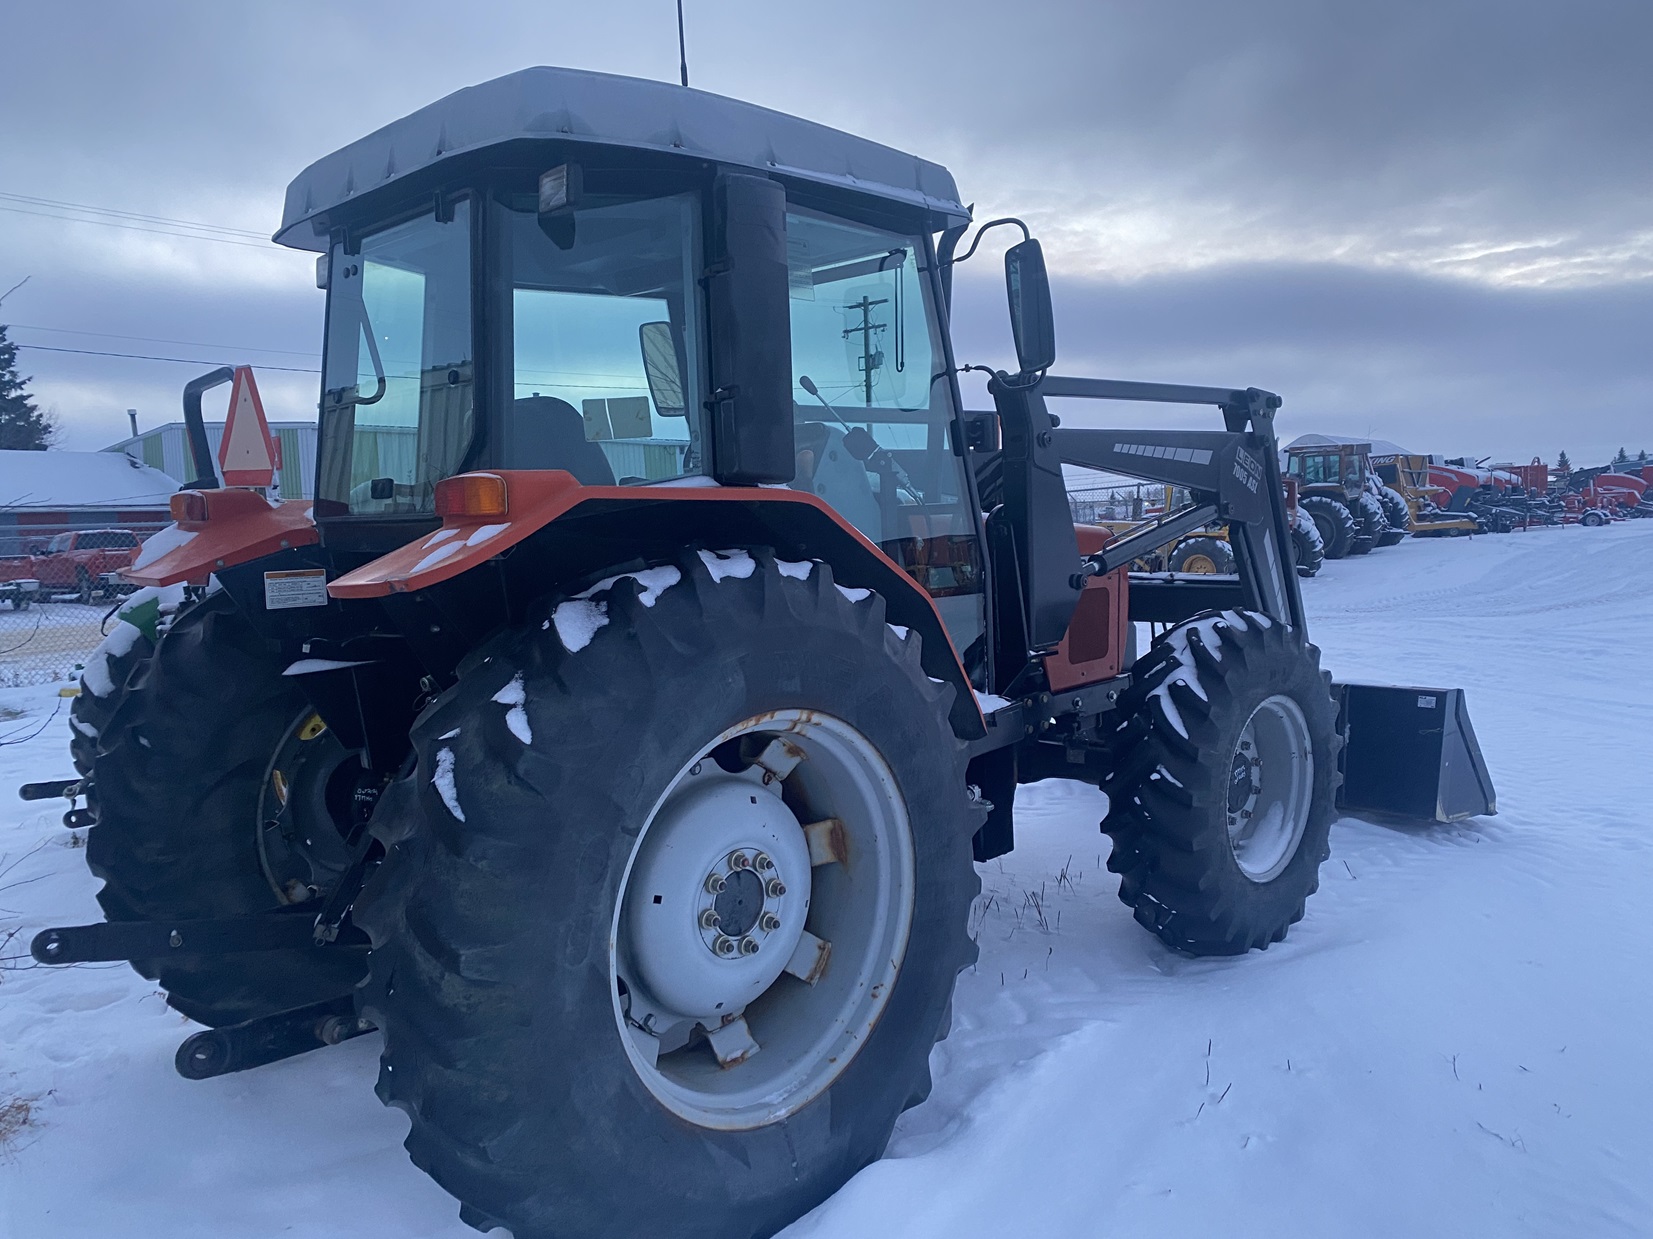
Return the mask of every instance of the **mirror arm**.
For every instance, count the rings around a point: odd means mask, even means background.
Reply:
[[[981,226],[967,251],[961,256],[944,260],[942,268],[947,269],[970,258],[974,253],[987,232],[1000,225],[1014,225],[1021,229],[1024,242],[1031,238],[1030,230],[1023,220],[1013,217],[1004,217],[987,222]]]

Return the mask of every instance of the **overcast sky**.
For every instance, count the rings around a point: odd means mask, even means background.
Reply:
[[[1271,388],[1285,397],[1280,430],[1380,436],[1426,451],[1520,459],[1567,450],[1577,464],[1653,445],[1653,73],[1653,7],[1642,0],[1143,0],[947,0],[686,0],[693,85],[842,127],[948,164],[979,217],[1018,213],[1043,237],[1056,285],[1061,372]],[[0,308],[18,343],[193,359],[188,365],[26,349],[35,394],[63,420],[66,447],[96,448],[123,436],[128,406],[148,425],[177,418],[181,383],[212,363],[254,361],[272,418],[314,414],[322,306],[309,257],[233,234],[234,245],[68,221],[18,195],[271,234],[287,181],[310,161],[452,90],[535,63],[556,64],[675,80],[677,56],[672,0],[509,3],[75,3],[7,4],[0,102],[0,291],[30,277]],[[961,269],[957,329],[962,360],[1009,362],[999,274],[988,257]]]

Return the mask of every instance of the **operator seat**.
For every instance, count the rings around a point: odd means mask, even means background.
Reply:
[[[881,541],[883,534],[879,502],[865,465],[850,453],[844,443],[845,433],[841,428],[814,421],[803,421],[796,425],[794,436],[800,464],[791,488],[816,494],[872,541]]]
[[[509,459],[507,467],[514,469],[563,469],[584,485],[614,486],[616,482],[612,467],[599,444],[586,439],[584,418],[568,402],[554,397],[536,395],[514,400],[511,407],[509,432],[506,440]]]

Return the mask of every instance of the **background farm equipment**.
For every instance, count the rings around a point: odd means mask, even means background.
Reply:
[[[1314,522],[1322,539],[1325,558],[1338,559],[1350,554],[1364,554],[1379,546],[1391,546],[1402,540],[1411,529],[1411,511],[1404,497],[1383,483],[1371,467],[1369,442],[1319,442],[1294,444],[1286,448],[1287,472],[1298,485],[1299,503]]]
[[[1483,523],[1467,509],[1468,493],[1456,510],[1452,509],[1453,493],[1431,481],[1431,469],[1427,456],[1399,453],[1387,453],[1371,458],[1371,467],[1382,483],[1407,509],[1410,532],[1416,537],[1445,537],[1466,536],[1486,531]]]

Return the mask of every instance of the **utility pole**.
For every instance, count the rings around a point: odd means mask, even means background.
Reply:
[[[873,348],[873,333],[885,329],[889,324],[871,321],[871,312],[874,307],[887,304],[889,299],[870,299],[864,295],[858,302],[847,305],[844,309],[861,312],[861,324],[843,330],[842,337],[847,340],[853,335],[859,333],[862,338],[862,354],[860,365],[864,378],[864,402],[867,407],[872,406],[872,390],[875,371],[883,366],[883,350]]]

